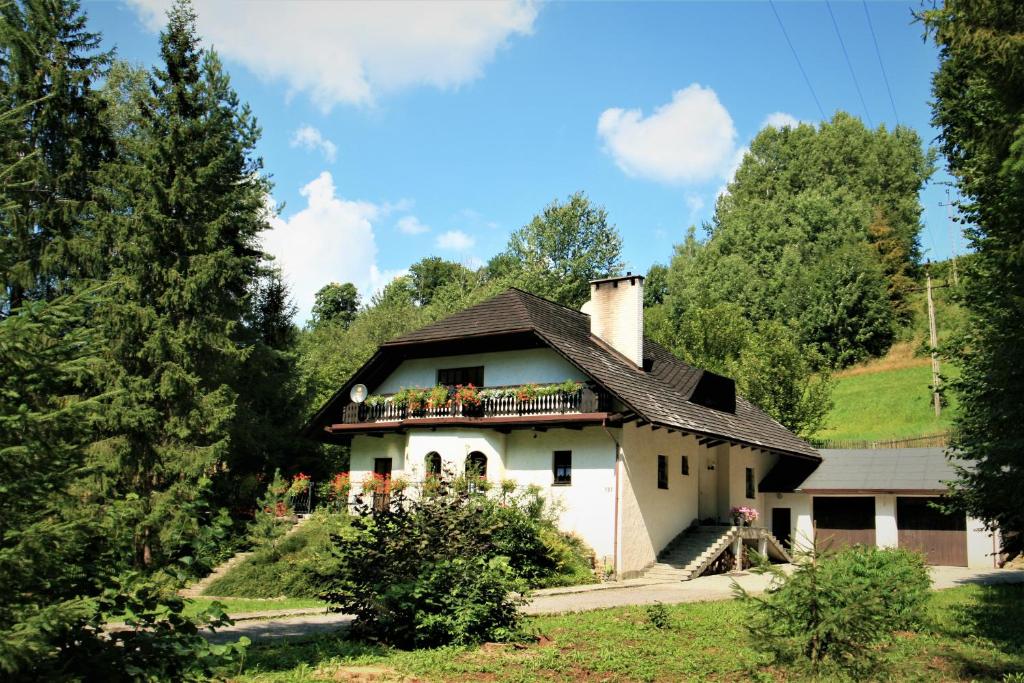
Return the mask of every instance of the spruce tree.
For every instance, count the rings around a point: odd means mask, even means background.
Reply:
[[[8,201],[0,209],[0,317],[8,314],[28,301],[48,299],[67,289],[74,279],[90,273],[99,265],[94,243],[86,229],[85,217],[92,209],[92,181],[101,162],[111,154],[112,140],[102,121],[102,101],[93,89],[93,83],[103,76],[111,54],[99,50],[100,35],[87,30],[86,17],[75,0],[24,0],[0,4],[0,108],[13,118],[0,137],[0,162],[5,170],[3,180]]]
[[[247,354],[235,385],[238,396],[236,416],[233,421],[232,442],[228,461],[229,475],[221,479],[221,500],[231,503],[232,507],[252,509],[263,485],[270,481],[275,470],[302,471],[319,478],[330,473],[321,470],[321,445],[299,437],[303,424],[313,409],[307,405],[308,383],[302,381],[298,372],[298,330],[293,321],[296,309],[279,269],[271,267],[266,270],[255,283],[248,313],[241,329],[241,338]]]
[[[149,95],[137,107],[141,119],[128,128],[133,136],[119,144],[120,158],[103,169],[104,211],[97,218],[113,282],[112,303],[98,314],[109,339],[108,351],[116,367],[108,381],[121,392],[108,413],[109,438],[95,453],[105,470],[109,496],[118,500],[125,533],[137,566],[152,567],[208,550],[219,528],[211,494],[213,480],[224,473],[238,398],[234,387],[247,352],[238,338],[261,257],[257,235],[267,227],[265,198],[271,188],[253,151],[260,132],[248,107],[240,104],[215,53],[200,48],[191,5],[180,1],[168,12],[168,24],[160,38],[162,65],[151,73]]]

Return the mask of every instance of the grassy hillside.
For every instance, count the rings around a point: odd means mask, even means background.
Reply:
[[[923,352],[928,333],[925,294],[919,291],[913,301],[914,319],[899,335],[899,340],[886,356],[847,369],[835,375],[834,406],[817,438],[833,440],[892,440],[938,434],[950,430],[957,409],[955,397],[949,391],[940,417],[936,418],[932,407],[930,358]],[[940,279],[934,292],[937,327],[940,346],[962,325],[963,315],[958,305],[950,300],[950,291]],[[958,377],[958,369],[945,362],[940,371],[946,379]]]
[[[837,377],[833,394],[834,406],[827,419],[826,428],[816,436],[821,439],[852,440],[883,440],[908,438],[941,433],[949,430],[956,410],[955,396],[947,395],[947,403],[938,419],[934,415],[931,390],[931,369],[927,359],[922,363],[894,367],[886,366],[874,371],[862,371]],[[942,369],[946,377],[956,376],[956,367],[948,366]]]

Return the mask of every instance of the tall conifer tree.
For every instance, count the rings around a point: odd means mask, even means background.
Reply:
[[[119,368],[110,381],[123,391],[109,414],[110,439],[96,452],[117,497],[137,565],[150,566],[192,554],[215,526],[210,496],[212,480],[224,471],[237,399],[234,385],[247,352],[237,339],[261,256],[257,235],[268,226],[265,199],[270,186],[253,151],[260,132],[248,108],[240,104],[215,53],[200,48],[191,4],[179,1],[169,12],[167,27],[160,37],[162,66],[152,72],[149,97],[137,107],[140,113],[133,138],[120,145],[121,158],[103,172],[107,213],[99,218],[115,290],[101,320],[110,338],[109,351]]]
[[[69,280],[89,273],[97,263],[95,243],[85,231],[84,216],[91,210],[93,178],[101,162],[111,153],[111,138],[101,121],[102,101],[92,89],[92,84],[103,75],[111,54],[99,50],[100,36],[87,30],[86,17],[75,0],[24,0],[0,4],[0,108],[13,118],[0,139],[0,160],[5,172],[3,180],[8,201],[0,209],[0,317],[29,301],[50,298],[68,288]]]

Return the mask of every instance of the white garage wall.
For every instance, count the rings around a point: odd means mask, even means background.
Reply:
[[[636,575],[656,560],[658,552],[687,527],[698,517],[698,509],[699,447],[695,438],[676,433],[670,434],[664,429],[653,431],[648,427],[640,427],[630,424],[622,429],[620,440],[623,450],[620,510],[621,521],[619,573],[625,578]],[[667,456],[668,474],[668,489],[657,488],[657,458],[659,454]],[[687,477],[681,474],[681,458],[684,454],[689,456],[690,473]]]
[[[764,526],[770,530],[772,526],[771,516],[773,508],[789,508],[791,512],[791,522],[790,535],[795,545],[806,548],[810,547],[810,540],[813,536],[811,497],[805,494],[797,493],[765,493],[765,504],[767,515],[764,519]]]
[[[792,523],[795,542],[803,547],[809,547],[809,540],[812,534],[812,496],[800,493],[781,494],[781,499],[775,494],[765,494],[767,507],[791,507]],[[967,537],[967,565],[972,568],[986,568],[996,566],[996,559],[993,553],[994,547],[998,547],[998,538],[994,539],[992,534],[986,530],[982,521],[968,517],[966,521]],[[898,547],[898,531],[896,515],[896,496],[891,494],[875,494],[876,543],[878,547]],[[764,525],[770,528],[770,516]]]
[[[437,383],[437,369],[476,366],[484,365],[484,381],[486,386],[501,386],[531,383],[545,384],[560,383],[568,379],[583,381],[587,379],[581,372],[553,350],[546,348],[405,360],[387,379],[375,388],[370,388],[374,393],[385,394],[394,393],[404,387],[432,387]]]
[[[982,521],[968,516],[966,520],[967,538],[967,550],[968,568],[988,568],[998,566],[996,553],[1000,544],[999,536],[988,531]]]

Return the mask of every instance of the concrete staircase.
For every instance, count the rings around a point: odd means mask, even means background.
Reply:
[[[204,591],[218,579],[225,575],[252,555],[253,551],[237,553],[230,558],[213,569],[208,575],[178,591],[178,596],[189,598],[198,597],[202,595]],[[281,538],[285,538],[299,529],[304,523],[310,519],[310,515],[298,515],[296,521],[285,533]]]
[[[741,541],[754,542],[756,549],[768,555],[772,560],[787,562],[791,559],[782,544],[765,529],[720,525],[702,525],[688,529],[678,536],[659,553],[658,560],[644,572],[643,578],[664,581],[686,581],[700,576],[730,546]]]
[[[659,553],[658,560],[645,573],[643,578],[670,581],[685,581],[697,577],[732,543],[735,527],[711,525],[690,528],[678,536]]]

